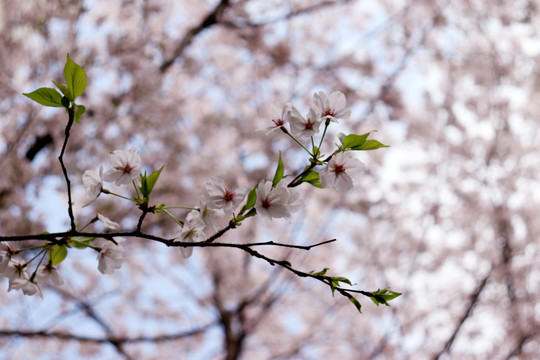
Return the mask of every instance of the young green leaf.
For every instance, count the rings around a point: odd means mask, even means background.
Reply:
[[[383,304],[387,306],[390,306],[387,301],[389,301],[403,294],[386,289],[380,289],[374,292],[373,291],[373,296],[370,297],[374,303],[378,306],[379,304]]]
[[[344,277],[333,277],[334,280],[338,282],[342,282],[352,286],[352,284],[350,280]]]
[[[57,245],[53,245],[50,251],[49,256],[49,261],[52,266],[53,266],[61,262],[66,258],[67,254],[67,250],[65,246]]]
[[[64,69],[65,80],[71,96],[70,100],[73,101],[79,96],[83,93],[86,87],[87,81],[86,73],[82,67],[71,60],[69,53],[67,55],[67,60]]]
[[[68,98],[68,99],[72,97],[72,96],[66,84],[64,84],[53,81],[53,82],[57,88],[61,91],[64,96]]]
[[[62,107],[62,95],[56,90],[52,88],[47,88],[43,87],[45,88],[40,88],[30,93],[24,93],[22,94],[42,105],[52,107]]]
[[[159,170],[155,171],[147,177],[145,173],[144,178],[141,174],[142,183],[141,190],[142,195],[146,197],[148,197],[152,191],[156,183],[163,168],[163,165]]]
[[[353,149],[356,150],[373,150],[384,147],[390,147],[388,146],[383,144],[376,140],[368,140],[358,148]]]
[[[362,146],[366,141],[366,140],[370,133],[368,133],[361,135],[351,134],[346,136],[343,141],[343,148],[356,150],[356,148]]]
[[[272,187],[276,187],[283,177],[284,173],[284,167],[281,155],[281,151],[279,154],[279,159],[278,164],[274,177],[272,181]]]
[[[312,271],[308,272],[312,275],[315,276],[322,276],[326,274],[326,272],[330,269],[328,268],[324,268],[324,269],[316,273],[315,273]]]
[[[83,105],[77,105],[76,108],[76,110],[74,118],[75,122],[79,122],[79,121],[81,117],[84,113],[86,109],[85,108]]]
[[[305,174],[300,178],[299,183],[306,182],[318,188],[322,188],[322,186],[320,182],[320,176],[318,172],[313,170],[311,170],[311,171]]]
[[[246,211],[250,209],[255,205],[257,198],[256,190],[258,186],[258,184],[256,184],[250,191],[248,195],[247,201],[245,205],[243,207],[240,212],[240,214],[242,214]]]
[[[359,312],[362,313],[361,310],[361,305],[357,299],[351,295],[348,295],[349,300],[353,303]]]
[[[74,247],[78,249],[84,249],[89,246],[90,243],[95,240],[95,237],[94,237],[72,236],[74,237],[70,237],[67,241],[69,247],[70,246]]]

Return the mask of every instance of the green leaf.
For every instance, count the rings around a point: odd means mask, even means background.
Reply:
[[[257,198],[256,190],[258,186],[258,184],[256,184],[250,191],[248,195],[247,201],[246,203],[241,210],[240,213],[241,214],[250,209],[255,205]]]
[[[281,151],[279,154],[279,159],[278,164],[274,177],[272,181],[272,187],[275,188],[281,180],[283,178],[284,172],[284,167],[281,155]]]
[[[52,266],[53,266],[61,262],[66,258],[67,254],[67,250],[65,246],[57,245],[53,245],[52,249],[50,250],[49,257],[49,261]]]
[[[358,147],[362,146],[366,141],[366,140],[370,133],[368,133],[361,135],[351,134],[346,136],[343,141],[343,147],[346,149],[355,149]]]
[[[306,182],[318,188],[322,188],[322,186],[320,182],[320,176],[318,172],[313,170],[311,170],[311,171],[303,175],[300,179],[300,183],[305,182]]]
[[[362,313],[361,309],[361,305],[358,300],[354,297],[350,295],[348,295],[349,300],[353,303],[359,312]]]
[[[159,170],[155,171],[148,176],[144,175],[144,177],[141,173],[141,187],[140,189],[143,196],[147,198],[149,196],[153,189],[158,179],[163,168],[163,165]]]
[[[344,277],[333,277],[333,279],[339,282],[347,283],[347,284],[352,286],[352,284],[350,280]]]
[[[335,291],[336,287],[340,286],[339,285],[339,282],[335,281],[333,278],[329,278],[329,285],[331,289],[332,293],[332,296],[334,296]]]
[[[52,107],[62,107],[62,95],[56,90],[52,88],[47,88],[43,87],[45,88],[40,88],[30,93],[24,93],[22,94],[42,105]]]
[[[316,273],[315,273],[312,271],[308,272],[312,275],[315,276],[322,276],[326,274],[326,272],[330,269],[328,268],[324,268],[324,269]]]
[[[376,140],[368,140],[358,148],[353,149],[356,150],[373,150],[384,147],[390,147],[388,146],[383,144]]]
[[[380,289],[375,292],[373,292],[373,296],[370,297],[374,303],[378,306],[380,305],[378,304],[383,304],[387,306],[390,306],[387,301],[389,301],[403,294],[386,289]]]
[[[64,84],[53,81],[53,82],[57,88],[61,91],[64,96],[68,98],[68,101],[72,96],[66,84]]]
[[[78,249],[84,249],[89,246],[91,242],[95,240],[95,237],[74,236],[68,239],[68,246],[70,246],[74,247]]]
[[[155,171],[151,174],[149,175],[147,180],[148,186],[148,190],[149,194],[150,194],[158,179],[162,170],[163,170],[164,166],[162,166],[159,170]]]
[[[81,117],[84,113],[86,109],[85,108],[83,105],[77,105],[76,108],[76,110],[74,118],[75,122],[79,122],[79,121]]]
[[[87,79],[86,74],[83,68],[79,65],[72,61],[68,52],[67,56],[67,60],[64,69],[65,80],[71,96],[70,100],[73,101],[84,92],[87,83]]]

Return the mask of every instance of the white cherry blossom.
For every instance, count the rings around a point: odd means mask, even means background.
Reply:
[[[281,110],[277,105],[272,104],[272,121],[274,125],[270,126],[271,127],[266,128],[266,135],[270,135],[281,131],[281,128],[285,126],[288,121],[289,114],[291,110],[292,106],[290,103],[286,103]]]
[[[203,195],[200,202],[200,217],[205,226],[211,226],[215,230],[217,230],[217,223],[224,215],[223,210],[214,208],[208,206],[208,202],[205,196]]]
[[[103,180],[110,182],[115,182],[116,185],[126,185],[139,178],[142,165],[140,153],[133,147],[128,150],[115,150],[109,154],[109,159],[113,168],[107,171],[103,175]]]
[[[206,193],[207,206],[214,209],[223,209],[224,212],[229,213],[233,212],[240,204],[243,200],[246,194],[246,190],[242,188],[232,189],[225,184],[223,179],[216,177],[210,178],[205,187]]]
[[[300,210],[303,206],[303,202],[300,198],[300,195],[293,190],[281,184],[274,188],[272,186],[272,182],[263,180],[259,183],[256,191],[257,199],[255,206],[257,213],[267,218],[290,218],[291,214]]]
[[[41,265],[38,269],[36,273],[35,280],[37,284],[43,284],[50,280],[54,285],[59,286],[64,283],[64,279],[57,269],[51,265],[45,264],[46,265]]]
[[[98,269],[101,273],[106,274],[112,274],[114,270],[118,269],[122,266],[124,258],[123,248],[120,244],[123,240],[123,238],[115,238],[115,241],[119,244],[117,245],[111,241],[100,239],[98,239],[99,243],[96,245],[101,248],[97,257],[98,261]],[[98,244],[101,243],[101,246]]]
[[[202,220],[198,211],[192,210],[187,216],[186,220],[182,229],[177,235],[174,241],[183,242],[199,242],[204,241],[208,238],[204,232],[205,225]],[[181,247],[180,249],[184,258],[188,258],[192,255],[193,251],[193,247]]]
[[[323,188],[335,187],[338,190],[343,192],[353,187],[353,177],[359,175],[363,169],[363,163],[354,157],[350,153],[340,152],[332,157],[332,158],[328,163],[326,169],[320,173],[320,181]]]
[[[310,137],[314,135],[319,132],[319,128],[321,123],[321,113],[320,109],[316,106],[312,104],[306,118],[304,118],[294,106],[292,108],[288,115],[288,119],[291,127],[291,133],[301,139],[305,139]]]
[[[346,107],[346,100],[345,95],[341,92],[337,91],[333,92],[329,95],[322,91],[318,91],[320,92],[314,94],[312,103],[321,110],[321,120],[329,120],[333,122],[337,122],[342,119],[349,119],[351,112],[350,108]]]
[[[8,291],[8,292],[12,290],[22,290],[23,294],[25,295],[29,295],[29,296],[37,294],[41,297],[43,297],[41,290],[35,282],[31,281],[27,278],[21,278],[23,277],[12,280],[9,284]]]
[[[88,199],[86,204],[83,206],[87,206],[94,202],[100,194],[102,189],[103,183],[103,168],[101,165],[98,172],[91,170],[86,170],[83,175],[82,179],[85,189],[86,195]]]

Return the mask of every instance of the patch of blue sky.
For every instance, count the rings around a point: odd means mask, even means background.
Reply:
[[[32,209],[26,215],[30,221],[44,220],[45,226],[44,231],[53,232],[62,232],[67,230],[67,226],[69,219],[67,213],[67,196],[63,191],[65,184],[60,176],[46,176],[40,179],[40,185],[38,186],[35,181],[30,183],[26,190],[27,201],[32,203]],[[35,159],[39,163],[40,156],[38,155]]]

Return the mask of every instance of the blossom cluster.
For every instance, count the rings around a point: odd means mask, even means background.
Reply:
[[[206,184],[200,200],[200,209],[192,210],[187,216],[183,227],[176,236],[175,241],[186,242],[199,242],[207,240],[207,236],[204,231],[207,226],[217,230],[220,219],[233,217],[238,213],[247,193],[247,189],[229,187],[224,180],[218,177],[212,177]],[[274,188],[272,182],[262,180],[256,187],[257,201],[254,207],[257,213],[268,218],[290,218],[291,214],[300,210],[303,204],[297,192],[286,187],[281,183]],[[192,255],[192,247],[181,248],[184,258]]]
[[[6,242],[0,242],[0,276],[8,279],[9,283],[8,291],[15,290],[20,290],[26,295],[33,295],[37,294],[42,297],[40,286],[44,284],[50,280],[54,285],[58,286],[63,284],[64,280],[62,276],[55,267],[49,264],[43,264],[38,266],[32,275],[27,270],[27,263],[22,263],[15,259],[16,251],[12,249]]]
[[[136,149],[132,147],[128,150],[115,150],[109,154],[109,158],[112,168],[103,173],[103,169],[101,166],[98,172],[91,170],[86,170],[84,173],[82,178],[88,200],[85,206],[89,205],[97,199],[103,189],[103,181],[114,182],[117,186],[130,184],[133,181],[137,182],[141,171],[142,164],[140,154]]]
[[[371,150],[386,146],[375,140],[367,140],[369,133],[361,135],[349,134],[339,134],[340,146],[328,156],[322,154],[320,150],[329,125],[349,118],[351,111],[346,105],[345,95],[338,91],[329,94],[320,91],[314,94],[305,117],[289,102],[280,110],[274,109],[272,121],[274,125],[268,129],[267,133],[283,132],[309,153],[309,164],[287,184],[283,180],[292,174],[285,175],[285,168],[280,154],[278,165],[272,180],[261,180],[251,189],[230,186],[221,178],[213,176],[207,181],[197,207],[169,206],[162,204],[150,205],[150,195],[164,167],[148,175],[142,172],[142,163],[140,153],[133,147],[128,150],[114,150],[109,155],[110,169],[104,170],[102,165],[97,171],[87,170],[81,175],[87,198],[86,206],[92,203],[103,193],[134,202],[143,211],[134,234],[141,234],[141,226],[146,214],[166,214],[181,227],[170,241],[176,243],[185,258],[191,256],[196,243],[212,241],[229,229],[237,227],[246,218],[257,215],[270,219],[288,219],[305,205],[299,193],[294,188],[305,181],[316,187],[333,188],[344,192],[353,186],[353,178],[362,171],[363,164],[352,156],[351,150]],[[121,225],[99,212],[88,224],[78,232],[72,216],[72,231],[76,236],[63,237],[61,241],[51,241],[42,245],[14,251],[6,242],[0,243],[0,275],[9,279],[9,290],[20,290],[26,295],[41,294],[41,286],[49,281],[58,286],[65,282],[56,267],[67,256],[68,248],[84,249],[89,248],[97,252],[98,270],[104,274],[111,274],[122,266],[124,259],[123,238],[113,233],[121,229]],[[98,239],[80,232],[95,221],[100,221],[106,229],[113,232]],[[106,182],[120,186],[133,184],[136,195],[130,198],[103,188]],[[27,250],[39,252],[27,262],[21,262],[14,257]],[[173,209],[189,210],[182,221],[173,214]],[[325,126],[317,146],[314,137],[321,132],[321,126]],[[230,224],[218,232],[225,220]],[[30,265],[34,260],[38,263],[30,272]],[[309,139],[311,145],[305,145]]]
[[[349,118],[351,114],[350,108],[346,106],[346,99],[344,93],[337,91],[333,92],[329,95],[322,91],[320,91],[314,94],[306,117],[302,116],[298,109],[289,103],[285,104],[281,111],[275,105],[273,109],[273,116],[272,121],[274,125],[266,129],[268,135],[280,131],[284,132],[300,143],[310,137],[313,143],[313,137],[320,132],[321,123],[325,125],[325,130],[332,122],[337,123],[341,120],[345,120]],[[360,174],[363,168],[363,164],[348,152],[337,152],[329,160],[325,169],[320,172],[320,182],[321,186],[326,188],[333,187],[340,191],[345,191],[353,188],[353,178]],[[318,154],[312,154],[316,159]]]

